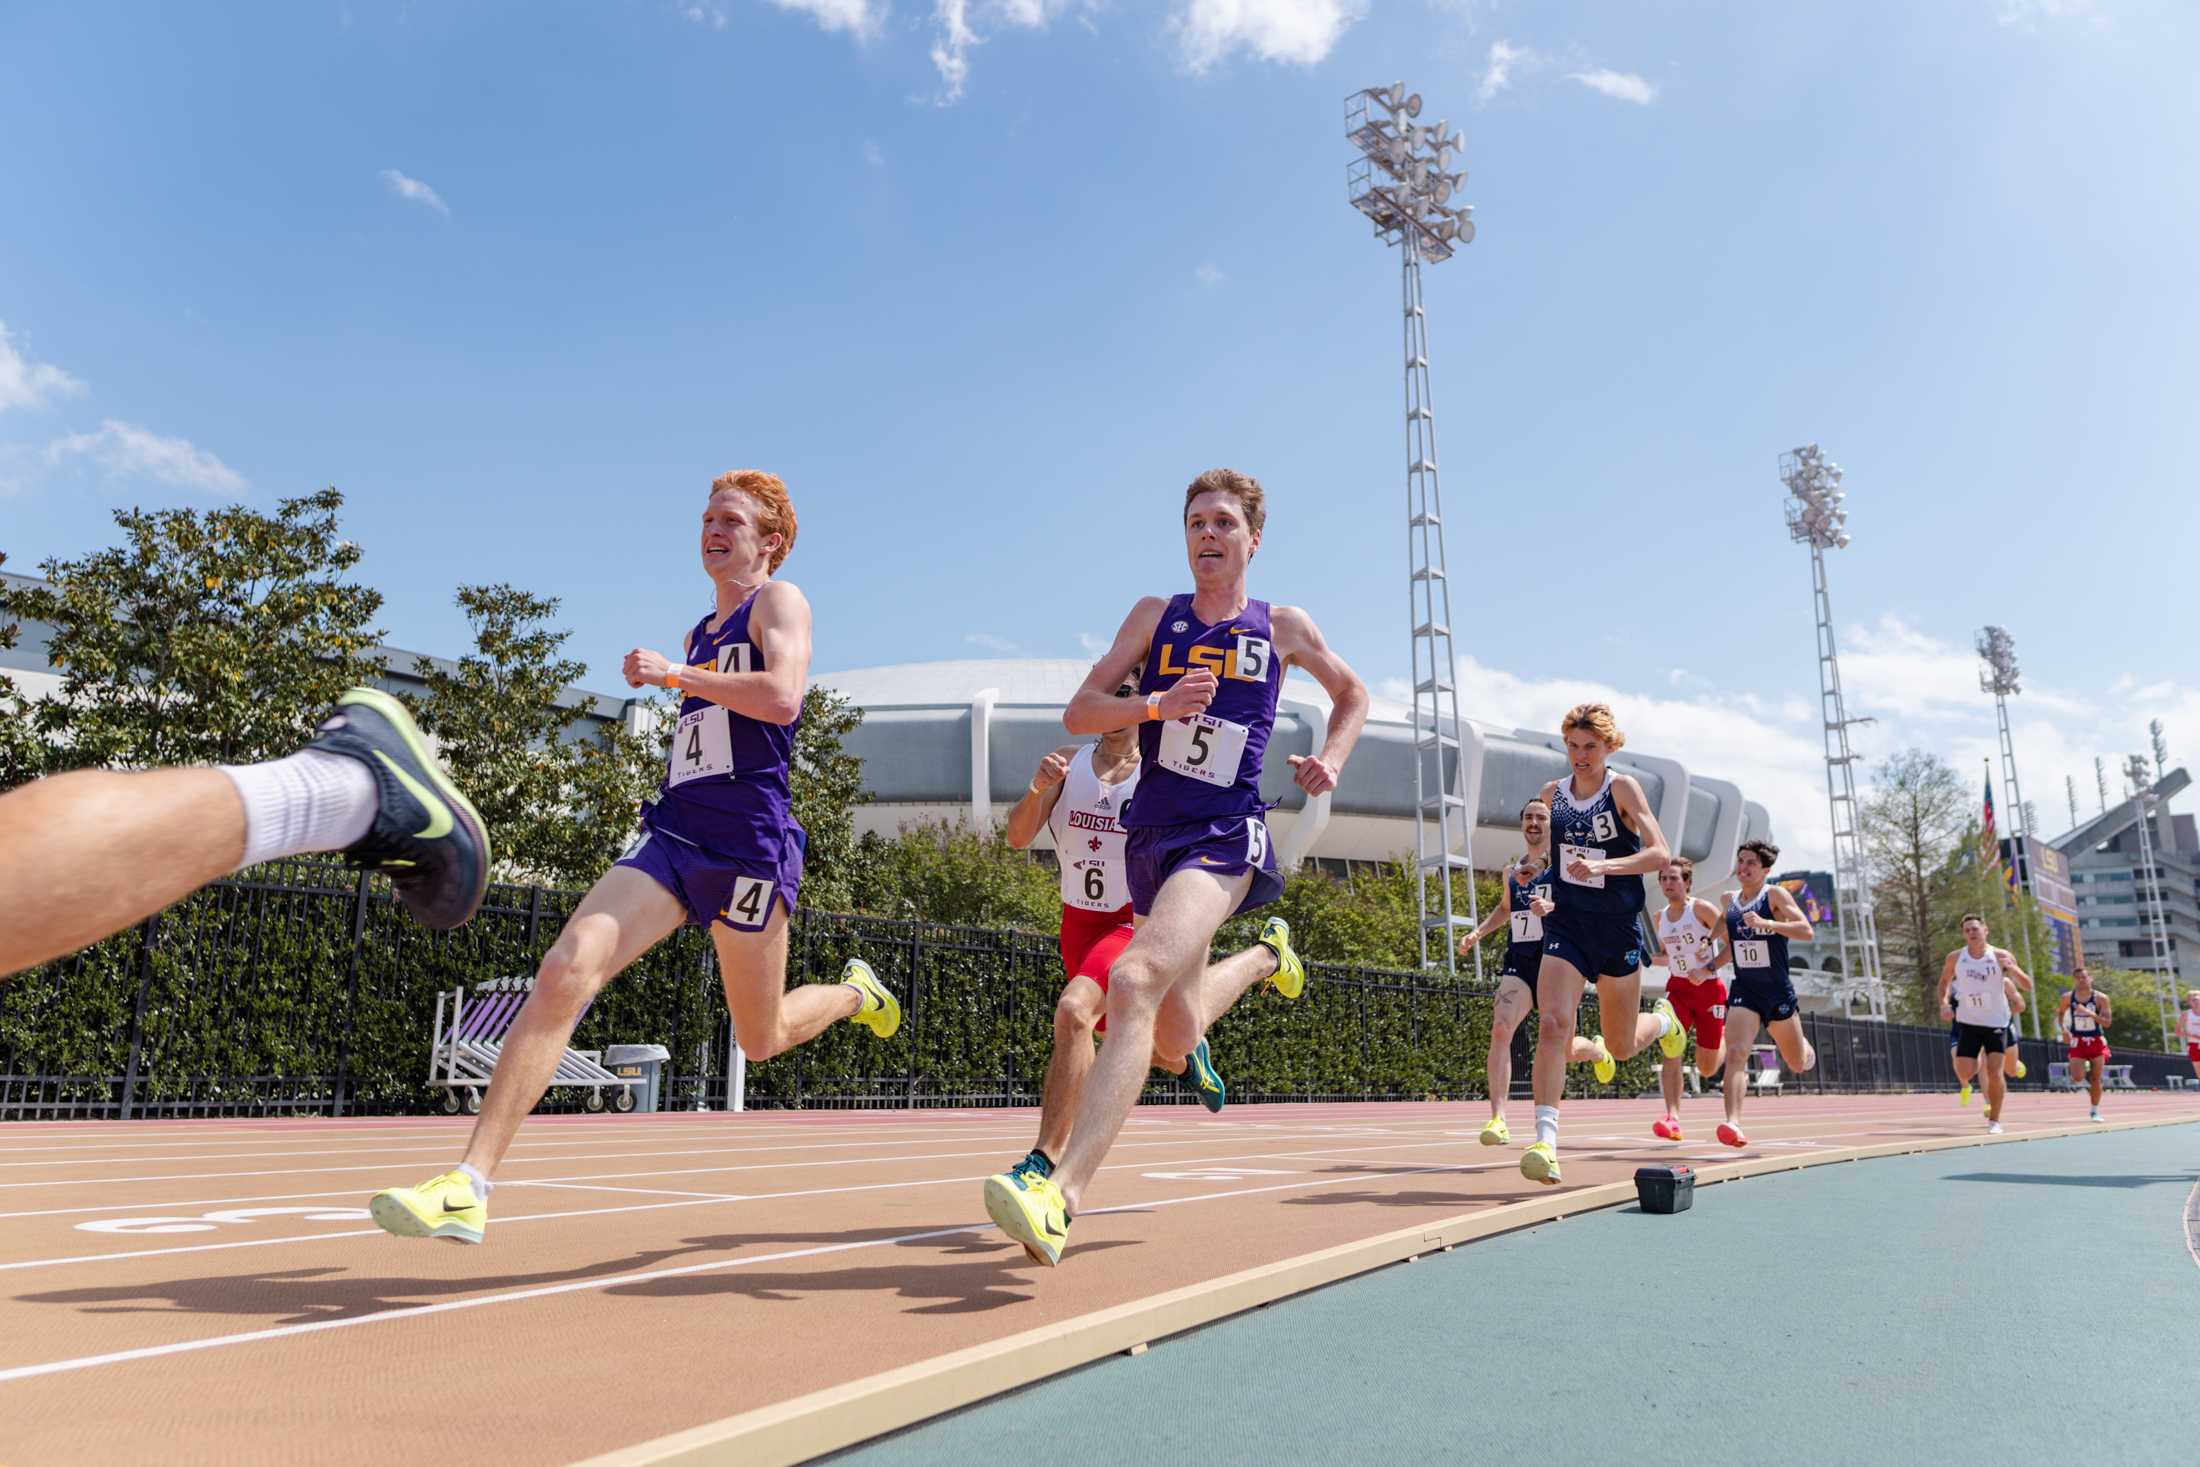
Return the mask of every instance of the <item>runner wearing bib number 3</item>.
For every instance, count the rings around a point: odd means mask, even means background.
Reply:
[[[1006,822],[1005,839],[1013,848],[1027,848],[1042,827],[1049,829],[1057,855],[1061,886],[1060,952],[1067,980],[1055,1012],[1053,1052],[1043,1084],[1038,1142],[1014,1169],[1049,1176],[1064,1150],[1094,1057],[1093,1036],[1105,1033],[1108,971],[1135,933],[1123,852],[1127,832],[1120,819],[1137,786],[1141,767],[1134,727],[1106,734],[1097,745],[1065,746],[1047,755]],[[1258,944],[1208,968],[1202,984],[1202,1012],[1219,1015],[1258,982],[1270,979],[1287,999],[1303,992],[1305,969],[1290,945],[1288,923],[1272,917]],[[1153,1057],[1153,1065],[1176,1076],[1211,1113],[1223,1109],[1227,1091],[1203,1036],[1186,1058]],[[1136,675],[1117,687],[1118,698],[1137,696]]]
[[[1625,740],[1606,704],[1581,704],[1566,714],[1561,730],[1572,774],[1546,786],[1541,796],[1550,809],[1555,850],[1552,910],[1545,918],[1538,984],[1540,1011],[1534,1074],[1536,1140],[1523,1155],[1519,1169],[1528,1179],[1555,1186],[1562,1180],[1557,1151],[1559,1106],[1580,1003],[1587,985],[1595,981],[1604,1033],[1591,1041],[1603,1051],[1593,1070],[1600,1083],[1611,1083],[1618,1062],[1656,1041],[1667,1058],[1679,1055],[1687,1042],[1669,1004],[1661,998],[1652,1013],[1641,1012],[1641,916],[1645,903],[1642,875],[1661,869],[1670,856],[1663,835],[1637,780],[1606,765]]]
[[[1333,702],[1324,745],[1317,755],[1290,757],[1294,780],[1310,798],[1328,794],[1366,719],[1367,690],[1302,610],[1249,599],[1246,570],[1261,541],[1266,506],[1259,482],[1232,469],[1199,475],[1185,493],[1182,530],[1195,589],[1191,594],[1140,600],[1065,710],[1064,727],[1074,736],[1138,728],[1142,759],[1140,783],[1125,817],[1127,875],[1137,932],[1108,973],[1108,1041],[1092,1069],[1061,1161],[1051,1178],[1020,1171],[988,1178],[983,1191],[989,1215],[1039,1263],[1058,1263],[1071,1216],[1142,1090],[1150,1051],[1172,1058],[1189,1052],[1212,1019],[1202,978],[1214,932],[1230,915],[1274,900],[1282,886],[1264,817],[1260,778],[1284,668],[1296,664],[1322,685]],[[1116,690],[1142,662],[1138,701],[1116,697]]]
[[[371,1199],[374,1220],[391,1233],[481,1242],[486,1224],[489,1180],[523,1120],[545,1094],[583,1010],[616,975],[685,922],[704,928],[713,939],[736,1037],[748,1059],[762,1060],[804,1042],[839,1020],[852,1019],[886,1039],[899,1027],[900,1005],[861,959],[849,959],[837,982],[786,987],[787,927],[801,877],[804,835],[789,809],[788,770],[806,688],[811,649],[810,607],[795,586],[772,579],[795,540],[796,519],[783,483],[774,475],[743,469],[714,480],[702,517],[699,552],[717,603],[688,639],[688,665],[674,664],[652,649],[635,648],[623,660],[628,685],[676,688],[683,696],[664,785],[644,810],[643,833],[587,893],[549,951],[505,1042],[461,1166],[416,1187],[389,1189]]]
[[[1725,1118],[1715,1133],[1721,1143],[1738,1148],[1748,1144],[1739,1122],[1748,1084],[1748,1058],[1761,1031],[1770,1035],[1789,1074],[1803,1074],[1816,1066],[1816,1052],[1803,1032],[1797,995],[1790,975],[1789,942],[1810,940],[1814,929],[1792,894],[1782,886],[1766,884],[1780,851],[1763,839],[1744,842],[1737,853],[1735,874],[1742,889],[1728,894],[1724,922],[1735,975],[1729,987],[1726,1012],[1728,1061],[1723,1091]]]

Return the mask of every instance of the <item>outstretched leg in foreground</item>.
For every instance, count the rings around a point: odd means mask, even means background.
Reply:
[[[1535,1110],[1535,1140],[1521,1158],[1522,1175],[1550,1186],[1563,1180],[1557,1155],[1559,1106],[1563,1095],[1566,1065],[1577,1047],[1577,1013],[1587,980],[1569,961],[1546,954],[1542,959],[1536,987],[1538,998],[1538,1029],[1532,1081]]]

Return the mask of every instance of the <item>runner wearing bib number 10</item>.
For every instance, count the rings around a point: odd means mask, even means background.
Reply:
[[[1571,774],[1546,786],[1541,797],[1551,811],[1554,859],[1551,912],[1546,916],[1537,988],[1540,1010],[1533,1078],[1537,1138],[1522,1156],[1519,1170],[1530,1180],[1554,1186],[1562,1180],[1557,1151],[1559,1107],[1580,1004],[1588,983],[1596,983],[1603,1033],[1591,1041],[1603,1052],[1593,1067],[1599,1083],[1611,1083],[1617,1063],[1656,1041],[1667,1058],[1680,1055],[1687,1041],[1669,1005],[1661,998],[1652,1013],[1641,1011],[1641,918],[1646,903],[1642,876],[1660,869],[1670,857],[1663,834],[1636,779],[1608,768],[1607,759],[1625,743],[1608,705],[1585,703],[1570,710],[1560,725]]]
[[[1051,1178],[1020,1170],[988,1178],[983,1192],[990,1216],[1038,1262],[1057,1264],[1072,1216],[1143,1087],[1150,1052],[1173,1058],[1189,1053],[1214,1017],[1202,978],[1214,932],[1228,916],[1273,901],[1283,888],[1266,826],[1259,782],[1284,668],[1297,665],[1322,685],[1333,703],[1324,744],[1317,754],[1290,757],[1294,780],[1310,799],[1328,794],[1366,719],[1367,690],[1302,610],[1249,599],[1245,573],[1261,542],[1266,507],[1259,482],[1232,469],[1199,475],[1185,492],[1182,527],[1194,592],[1139,600],[1064,712],[1064,728],[1077,737],[1138,728],[1142,762],[1139,786],[1125,816],[1127,875],[1137,932],[1108,972],[1108,1040],[1091,1070],[1063,1155]],[[1136,700],[1116,697],[1117,688],[1143,663]]]
[[[1727,894],[1725,927],[1734,970],[1726,1008],[1728,1062],[1723,1092],[1725,1118],[1715,1134],[1723,1144],[1738,1148],[1748,1144],[1739,1122],[1748,1084],[1748,1058],[1761,1031],[1770,1035],[1789,1074],[1802,1074],[1814,1068],[1817,1054],[1802,1030],[1797,995],[1790,976],[1789,942],[1810,940],[1812,925],[1788,889],[1767,883],[1779,849],[1764,840],[1750,840],[1739,846],[1735,872],[1741,890]]]
[[[1105,1034],[1108,972],[1135,933],[1124,854],[1127,831],[1120,819],[1138,786],[1141,767],[1135,726],[1109,732],[1095,745],[1063,746],[1044,757],[1027,790],[1006,819],[1005,840],[1017,850],[1028,847],[1043,827],[1050,832],[1057,856],[1061,887],[1060,951],[1067,980],[1055,1010],[1053,1053],[1042,1087],[1038,1143],[1013,1170],[1049,1176],[1062,1156],[1094,1057],[1094,1034]],[[1202,984],[1201,1011],[1219,1016],[1256,983],[1270,979],[1287,999],[1302,993],[1306,971],[1290,945],[1288,923],[1271,917],[1259,943],[1207,968]],[[1152,1056],[1155,1067],[1175,1075],[1211,1113],[1223,1109],[1227,1090],[1203,1036],[1187,1057]],[[1119,699],[1137,696],[1136,672],[1115,690]]]
[[[684,923],[704,928],[713,940],[737,1040],[750,1060],[762,1060],[804,1042],[839,1020],[852,1019],[884,1039],[899,1027],[900,1005],[861,959],[850,959],[836,982],[786,987],[787,927],[801,877],[804,835],[789,808],[788,767],[806,690],[811,648],[811,609],[797,587],[772,579],[794,543],[797,522],[783,482],[771,474],[742,469],[714,480],[702,516],[698,553],[715,591],[715,609],[690,634],[685,665],[638,647],[623,659],[628,685],[676,688],[683,696],[664,785],[644,810],[643,833],[586,894],[549,951],[506,1040],[461,1166],[416,1187],[388,1189],[371,1200],[376,1223],[396,1234],[482,1242],[490,1180],[522,1121],[544,1095],[582,1012],[617,974]]]
[[[1512,1082],[1512,1043],[1516,1030],[1535,1006],[1543,937],[1542,920],[1550,912],[1553,877],[1549,865],[1549,811],[1542,799],[1530,799],[1520,811],[1520,827],[1526,850],[1521,858],[1504,869],[1502,881],[1506,899],[1459,941],[1458,952],[1461,957],[1502,926],[1508,929],[1506,951],[1494,999],[1486,1071],[1491,1117],[1479,1134],[1480,1145],[1507,1145],[1511,1139],[1504,1113]],[[1577,1035],[1571,1042],[1570,1059],[1575,1063],[1595,1063],[1604,1053],[1593,1042]]]

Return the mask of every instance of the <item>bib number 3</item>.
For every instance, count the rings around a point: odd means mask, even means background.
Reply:
[[[1228,786],[1236,782],[1249,733],[1247,726],[1204,714],[1170,721],[1162,729],[1159,756],[1161,766],[1175,773],[1214,786]]]

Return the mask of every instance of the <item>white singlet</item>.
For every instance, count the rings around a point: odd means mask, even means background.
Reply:
[[[2200,1015],[2188,1009],[2180,1014],[2180,1030],[2188,1044],[2200,1042]]]
[[[1684,904],[1682,917],[1675,921],[1667,915],[1669,908],[1660,910],[1657,917],[1657,935],[1672,976],[1694,979],[1709,975],[1705,972],[1715,951],[1715,941],[1712,933],[1698,918],[1692,898]]]
[[[1124,855],[1127,832],[1120,819],[1135,790],[1142,765],[1135,765],[1127,778],[1114,785],[1101,783],[1093,768],[1093,745],[1081,746],[1073,756],[1048,822],[1058,857],[1061,901],[1067,907],[1099,912],[1118,912],[1130,903]]]
[[[1966,948],[1957,952],[1955,973],[1951,988],[1957,1020],[1964,1024],[1993,1029],[2007,1028],[2011,1022],[2011,1012],[2004,986],[2004,975],[1997,950],[1990,947],[1985,955],[1974,958]]]

